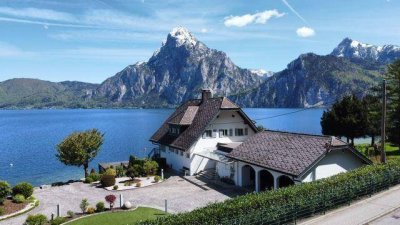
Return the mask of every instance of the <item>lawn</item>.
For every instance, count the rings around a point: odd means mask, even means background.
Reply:
[[[69,225],[111,225],[109,224],[116,225],[129,225],[141,220],[152,219],[162,216],[167,215],[163,211],[151,208],[139,207],[138,209],[131,211],[127,211],[109,212],[82,218],[66,224]]]
[[[395,146],[390,143],[386,143],[385,146],[385,150],[387,158],[388,159],[399,159],[400,161],[400,152],[399,147]],[[369,144],[357,144],[359,145],[355,145],[355,148],[371,159],[374,162],[379,162],[380,158],[379,152],[376,156],[368,156],[368,154],[366,151],[366,146],[369,146]],[[371,151],[372,153],[372,149],[370,146]]]

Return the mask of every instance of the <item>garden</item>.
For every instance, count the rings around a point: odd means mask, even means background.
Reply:
[[[155,184],[161,181],[161,177],[158,175],[159,171],[159,165],[156,161],[149,159],[139,159],[131,155],[127,167],[120,165],[115,167],[111,166],[101,173],[97,173],[93,168],[90,173],[86,178],[84,182],[92,184],[97,187],[99,186],[104,188],[107,190],[126,190],[138,188],[147,186]]]
[[[32,196],[33,192],[33,187],[31,184],[24,182],[18,184],[11,188],[11,186],[5,181],[0,181],[0,221],[26,212],[32,209],[40,203]]]

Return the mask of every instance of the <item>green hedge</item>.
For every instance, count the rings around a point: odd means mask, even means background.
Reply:
[[[260,193],[253,193],[245,195],[219,203],[210,204],[210,205],[187,213],[183,213],[160,218],[155,220],[143,221],[137,224],[146,225],[165,225],[228,224],[278,224],[294,220],[294,218],[299,218],[312,215],[314,213],[319,212],[345,204],[359,197],[368,195],[396,184],[400,183],[400,161],[391,161],[385,165],[371,165],[360,168],[347,173],[343,173],[329,178],[279,189],[275,191],[268,191]]]

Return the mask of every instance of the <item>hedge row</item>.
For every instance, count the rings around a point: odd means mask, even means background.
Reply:
[[[258,193],[253,193],[245,195],[219,203],[215,203],[193,211],[159,218],[155,220],[142,221],[136,224],[145,225],[165,225],[228,224],[252,224],[253,220],[255,224],[278,224],[282,223],[328,209],[348,202],[362,196],[368,195],[385,188],[400,183],[400,161],[391,161],[384,165],[375,165],[365,166],[347,173],[343,173],[329,178],[279,189],[275,191],[270,191]]]

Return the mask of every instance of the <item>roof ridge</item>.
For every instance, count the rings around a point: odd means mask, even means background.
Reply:
[[[265,132],[270,132],[283,133],[292,135],[296,135],[311,136],[321,138],[336,138],[336,137],[328,135],[322,135],[306,133],[296,132],[285,131],[277,130],[269,130],[267,129],[263,131],[260,133]]]

